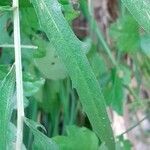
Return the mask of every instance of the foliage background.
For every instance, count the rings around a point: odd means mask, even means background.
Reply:
[[[150,89],[150,66],[150,34],[143,29],[119,0],[114,0],[110,1],[106,0],[95,0],[90,2],[89,9],[84,0],[79,1],[59,0],[62,11],[68,23],[72,28],[74,32],[80,40],[84,42],[84,52],[87,56],[94,73],[101,87],[108,108],[108,112],[117,142],[117,149],[123,149],[127,150],[133,147],[137,150],[141,148],[148,150],[150,140],[149,135],[150,127],[149,123]],[[56,150],[58,145],[63,149],[87,149],[92,150],[100,148],[104,150],[103,143],[100,147],[100,142],[95,134],[92,130],[89,120],[84,112],[77,93],[72,87],[72,83],[67,73],[65,66],[59,58],[52,43],[48,39],[46,35],[43,31],[39,23],[34,9],[32,5],[28,0],[20,1],[20,12],[21,34],[22,51],[23,73],[24,96],[25,116],[31,120],[25,119],[24,136],[24,140],[23,149],[47,149],[47,147],[51,147]],[[6,143],[9,143],[8,148],[15,145],[16,119],[16,94],[14,88],[14,74],[12,70],[10,74],[10,67],[14,62],[13,37],[13,27],[12,18],[11,1],[0,2],[0,83],[0,107],[1,105],[0,114],[6,112],[4,116],[0,116],[0,125],[5,126],[1,123],[6,119],[6,129],[1,128],[0,132],[7,131],[7,137],[3,137]],[[5,108],[6,101],[11,106]],[[91,6],[93,6],[93,11],[89,12]],[[35,121],[43,125],[43,126],[35,124]],[[131,131],[127,131],[133,126],[135,126]],[[35,127],[40,127],[40,133]],[[92,12],[92,17],[88,15]],[[52,139],[52,144],[48,138]]]

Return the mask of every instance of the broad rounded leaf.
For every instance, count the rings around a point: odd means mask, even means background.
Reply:
[[[44,76],[48,79],[56,80],[61,79],[62,79],[66,78],[67,74],[66,70],[63,64],[58,57],[58,55],[56,53],[54,48],[48,47],[47,46],[46,55],[46,56],[39,58],[35,58],[35,63],[37,67]]]
[[[69,126],[67,129],[67,135],[69,136],[57,136],[52,139],[59,145],[60,149],[61,150],[96,150],[98,149],[99,141],[95,134],[95,133],[84,127],[80,128],[76,126]]]

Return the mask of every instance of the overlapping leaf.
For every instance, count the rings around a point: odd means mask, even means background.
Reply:
[[[67,129],[67,135],[69,136],[57,136],[52,139],[59,145],[59,146],[61,150],[97,150],[98,148],[99,143],[98,139],[95,134],[95,133],[84,127],[80,128],[76,126],[69,126]]]
[[[148,0],[122,0],[122,1],[128,9],[138,22],[146,31],[150,32],[150,1]]]
[[[21,0],[20,2],[20,6],[23,7],[28,7],[26,6],[30,7],[31,5],[29,1],[30,0],[22,0],[24,1]],[[11,6],[12,2],[12,0],[1,0],[0,3],[0,5],[4,6],[8,5]]]
[[[14,68],[11,68],[11,69],[4,79],[3,80],[0,85],[0,107],[1,105],[0,110],[0,149],[5,149],[3,150],[7,149],[7,145],[9,141],[7,141],[7,133],[10,119],[13,107],[12,108],[12,103],[15,84],[15,79]]]
[[[43,126],[42,126],[39,124],[27,118],[25,118],[25,122],[26,124],[31,130],[34,135],[34,137],[33,150],[57,150],[59,149],[56,143],[52,140],[39,131],[37,128],[40,127],[44,129]]]
[[[54,46],[60,58],[65,65],[68,72],[72,80],[73,86],[76,88],[80,98],[81,102],[86,113],[89,118],[90,121],[94,130],[101,140],[105,142],[109,149],[110,149],[114,150],[115,148],[114,140],[112,131],[108,117],[106,111],[104,99],[100,89],[99,85],[86,57],[82,49],[82,44],[77,38],[74,34],[61,12],[61,9],[59,3],[55,0],[42,0],[40,1],[36,0],[32,0],[32,2],[34,6],[38,16],[41,25],[43,29],[46,33],[49,39]]]
[[[9,26],[9,21],[11,20],[9,20],[11,16],[10,13],[6,13],[4,14],[0,14],[0,36],[1,34],[0,39],[0,44],[12,44],[12,39],[9,35],[7,27]]]
[[[123,15],[125,16],[121,17],[116,21],[118,22],[113,23],[110,28],[110,34],[117,47],[118,50],[125,52],[136,52],[134,51],[138,50],[140,44],[139,29],[138,23],[136,22],[134,18],[130,15]]]
[[[65,68],[63,63],[61,62],[56,53],[56,51],[50,44],[44,43],[47,45],[43,47],[46,49],[46,56],[38,58],[33,59],[35,60],[35,64],[40,71],[46,78],[54,80],[61,79],[62,79],[66,78],[67,74],[66,72],[66,68]]]

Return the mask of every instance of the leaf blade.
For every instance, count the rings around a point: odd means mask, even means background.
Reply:
[[[141,1],[137,0],[122,0],[122,1],[134,17],[137,21],[146,31],[150,33],[150,1],[148,0],[139,0]]]
[[[53,43],[54,47],[55,47],[58,54],[62,61],[65,65],[69,75],[70,75],[73,85],[76,89],[78,93],[81,100],[81,102],[86,113],[91,123],[93,128],[101,140],[105,142],[107,146],[111,149],[115,149],[114,139],[112,131],[110,124],[105,107],[105,104],[103,96],[100,88],[95,76],[84,53],[82,49],[82,44],[77,38],[69,26],[64,17],[61,11],[59,4],[56,0],[49,0],[51,1],[41,0],[40,3],[36,0],[32,0],[32,3],[35,9],[39,19],[39,21],[42,27],[47,34],[48,37],[51,43]]]
[[[8,128],[11,115],[12,111],[12,106],[11,108],[12,103],[12,99],[11,99],[13,95],[14,91],[15,83],[15,76],[14,67],[12,67],[8,74],[6,76],[1,83],[0,88],[0,107],[1,105],[0,110],[0,130],[1,136],[0,145],[1,149],[7,149],[7,132]]]
[[[46,136],[37,129],[37,127],[41,127],[43,129],[45,128],[41,125],[27,118],[24,118],[25,123],[31,130],[34,135],[34,138],[33,149],[40,150],[42,149],[47,150],[57,150],[59,149],[56,143],[52,140]]]

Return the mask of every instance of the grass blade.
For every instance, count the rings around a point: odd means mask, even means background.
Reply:
[[[107,115],[106,108],[103,96],[101,92],[100,93],[101,90],[94,74],[84,53],[82,49],[82,42],[78,40],[66,21],[61,11],[61,9],[59,3],[55,0],[31,0],[33,5],[34,6],[38,16],[40,24],[46,33],[49,39],[56,49],[57,52],[60,58],[65,65],[70,76],[73,84],[73,87],[75,87],[79,95],[81,102],[86,113],[91,123],[94,130],[97,134],[100,139],[106,144],[109,149],[114,150],[115,146],[114,139],[110,123]]]

